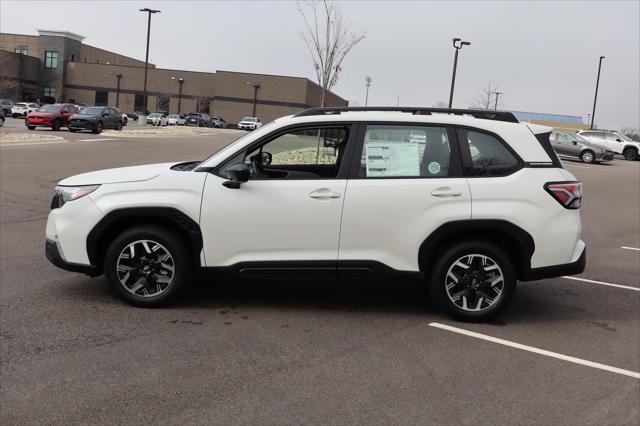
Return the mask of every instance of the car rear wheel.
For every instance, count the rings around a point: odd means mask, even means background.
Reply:
[[[472,241],[456,244],[448,248],[436,262],[431,275],[430,288],[432,299],[453,318],[463,321],[476,322],[486,321],[501,312],[510,302],[515,292],[516,284],[515,276],[510,259],[502,249],[496,245],[482,241]]]
[[[118,121],[120,122],[117,122],[116,126],[116,130],[121,131],[123,127],[123,126],[122,122]]]
[[[104,268],[106,276],[110,285],[119,296],[132,305],[143,307],[156,307],[165,305],[174,300],[188,281],[191,273],[191,264],[189,260],[189,249],[179,235],[167,228],[147,226],[130,228],[115,238],[109,246],[105,256]]]
[[[583,162],[586,163],[594,163],[595,161],[595,156],[593,152],[589,150],[584,150],[586,151],[582,152],[580,157]]]
[[[98,122],[96,125],[95,130],[94,128],[93,133],[100,134],[102,132],[103,128],[103,126],[101,122]]]
[[[28,125],[27,128],[30,130],[35,130],[35,128],[37,127],[33,126]]]
[[[627,148],[623,153],[623,155],[626,160],[633,161],[637,160],[638,156],[638,152],[636,149],[632,148]]]

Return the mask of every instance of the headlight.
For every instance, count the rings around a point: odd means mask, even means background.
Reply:
[[[100,185],[91,185],[87,186],[56,186],[51,206],[52,209],[59,208],[63,206],[67,202],[75,200],[85,196],[93,192],[98,189]]]

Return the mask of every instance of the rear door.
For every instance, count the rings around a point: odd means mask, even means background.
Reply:
[[[368,274],[367,269],[359,266],[369,265],[373,268],[382,265],[403,271],[419,271],[418,256],[420,244],[436,229],[445,222],[471,219],[471,204],[470,189],[462,173],[461,161],[453,128],[443,125],[425,125],[418,123],[368,123],[360,128],[348,181],[341,225],[340,244],[338,259],[342,267],[352,265],[351,275],[356,269]]]

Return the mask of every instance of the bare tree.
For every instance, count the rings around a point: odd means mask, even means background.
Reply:
[[[470,105],[475,108],[484,109],[494,109],[495,105],[495,92],[499,92],[499,85],[492,86],[491,80],[488,85],[479,92],[474,98]],[[498,107],[502,103],[498,102]]]
[[[631,127],[622,127],[621,132],[630,138],[635,141],[640,141],[640,129]]]
[[[342,63],[351,50],[366,37],[366,32],[355,33],[350,30],[348,24],[343,18],[339,7],[334,0],[325,0],[319,1],[309,0],[307,1],[297,1],[297,8],[304,22],[305,28],[300,33],[308,48],[313,61],[318,83],[321,89],[321,105],[325,106],[328,93],[336,84],[342,70]]]

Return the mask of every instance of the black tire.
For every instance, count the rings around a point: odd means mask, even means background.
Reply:
[[[105,253],[104,266],[105,275],[111,287],[120,297],[133,306],[144,307],[158,307],[167,305],[176,299],[181,291],[189,281],[192,273],[193,262],[191,262],[189,247],[179,235],[170,229],[156,226],[138,226],[124,231],[111,242]],[[134,294],[131,290],[135,288],[137,280],[146,273],[136,269],[127,280],[134,283],[128,288],[121,281],[118,270],[118,260],[120,256],[130,244],[142,240],[148,240],[159,244],[171,255],[174,269],[171,282],[157,295],[142,295]],[[148,278],[144,278],[145,285],[139,291],[146,291],[147,286],[152,292],[155,288]],[[135,255],[143,258],[147,253],[143,250],[138,250],[142,253]],[[152,247],[150,255],[153,256],[154,252]],[[126,272],[119,272],[126,276]]]
[[[31,126],[27,125],[27,128],[30,130],[35,130],[36,126]]]
[[[123,118],[123,126],[127,126],[128,122],[128,118]]]
[[[103,126],[101,122],[98,122],[96,125],[95,130],[94,128],[93,133],[98,134],[100,134],[102,132],[103,128]]]
[[[581,153],[580,158],[582,162],[590,164],[594,163],[596,161],[594,152],[590,150],[586,150]]]
[[[60,120],[56,119],[53,123],[52,126],[52,130],[55,131],[59,131],[61,127],[61,123]]]
[[[624,150],[623,155],[625,159],[625,160],[634,161],[638,159],[638,150],[637,150],[633,148],[628,148]]]
[[[436,260],[429,278],[429,286],[432,300],[452,317],[457,320],[471,322],[482,322],[493,318],[506,308],[514,296],[516,288],[516,279],[511,260],[502,248],[492,243],[481,241],[470,241],[455,244],[445,249],[442,255]],[[458,276],[459,280],[451,289],[451,293],[471,292],[471,294],[467,293],[472,303],[479,301],[479,305],[483,304],[479,294],[473,291],[474,284],[483,291],[492,292],[497,291],[501,282],[502,286],[499,295],[491,294],[495,296],[491,304],[484,302],[487,306],[477,311],[465,309],[454,302],[449,296],[447,288],[454,281],[448,277],[450,268],[454,268],[457,261],[471,255],[485,256],[500,268],[491,274],[502,272],[502,280],[494,287],[489,285],[489,277],[481,264],[478,264],[481,278],[474,278],[473,271],[477,269],[473,267],[466,271],[464,277]],[[466,297],[460,296],[461,303],[466,306],[467,302]],[[459,290],[454,289],[459,285]]]
[[[123,125],[121,121],[118,121],[116,125],[116,130],[121,131],[123,127]]]
[[[12,113],[11,116],[13,118],[17,118],[21,116],[22,116],[22,114],[16,113]]]
[[[77,129],[69,129],[69,131],[74,133],[78,131]]]
[[[5,122],[4,118],[0,117],[0,126],[1,128],[4,124],[4,120]]]

